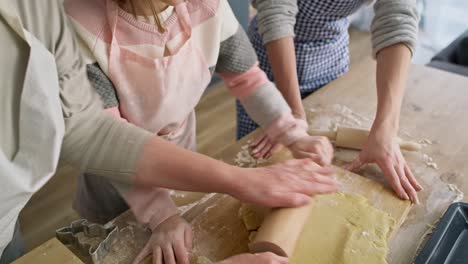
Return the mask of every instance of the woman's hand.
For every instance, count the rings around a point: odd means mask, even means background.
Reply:
[[[272,253],[262,253],[258,254],[245,254],[237,255],[223,261],[215,263],[216,264],[245,264],[249,263],[254,264],[288,264],[289,262],[287,258],[278,256]]]
[[[298,140],[289,146],[288,147],[291,152],[295,158],[308,158],[322,166],[327,166],[331,164],[334,154],[334,150],[332,145],[327,137],[319,136],[307,136]]]
[[[282,145],[278,143],[271,141],[265,133],[262,133],[248,144],[251,149],[251,153],[253,157],[257,159],[264,158],[269,158],[273,154],[281,149]],[[305,113],[302,112],[302,114],[293,114],[297,121],[300,126],[307,130],[308,126],[306,119]],[[302,103],[301,106],[302,108]],[[303,112],[303,107],[302,110]]]
[[[251,149],[251,155],[256,159],[263,159],[268,158],[273,154],[279,150],[281,149],[281,145],[278,143],[272,142],[265,133],[263,133],[248,144]]]
[[[417,194],[417,191],[422,190],[422,187],[413,175],[402,154],[400,148],[397,138],[383,129],[379,131],[371,131],[367,141],[359,155],[352,163],[347,166],[347,169],[353,171],[358,170],[367,163],[376,163],[381,169],[394,190],[400,198],[407,200],[409,199],[414,203],[418,204],[419,202]]]
[[[267,207],[297,207],[307,204],[310,200],[310,196],[335,192],[340,189],[340,184],[330,176],[333,172],[332,168],[321,167],[316,164],[310,159],[304,159],[300,160],[291,160],[276,164],[271,166],[259,168],[238,168],[236,185],[232,189],[234,190],[231,195],[245,202],[256,204]]]
[[[138,264],[148,255],[152,254],[153,264],[189,264],[188,252],[192,250],[192,238],[193,238],[191,226],[179,215],[175,215],[167,219],[154,229],[150,238],[146,245],[135,259],[133,264]]]

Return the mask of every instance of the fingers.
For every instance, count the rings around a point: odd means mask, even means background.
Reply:
[[[266,142],[262,150],[261,149],[259,153],[258,151],[258,156],[255,158],[265,158],[271,154],[271,151],[274,146],[270,140],[269,139],[265,139]]]
[[[328,138],[324,137],[321,137],[322,143],[324,146],[323,148],[328,159],[329,159],[328,162],[330,164],[333,158],[334,154],[334,150],[333,146]]]
[[[173,246],[173,250],[175,255],[175,259],[177,260],[176,264],[189,264],[188,255],[187,249],[186,249],[183,241],[176,241]]]
[[[312,166],[309,160],[303,160],[302,166],[297,166],[294,168],[300,168],[304,171],[293,171],[292,173],[300,178],[299,186],[301,186],[301,190],[304,194],[311,195],[323,194],[332,193],[338,191],[341,187],[340,183],[331,177],[328,177],[335,171],[330,168],[326,167]]]
[[[133,264],[138,264],[144,260],[145,258],[146,257],[151,254],[151,247],[150,242],[148,242],[136,257],[133,262]]]
[[[262,134],[262,135],[255,138],[249,145],[251,148],[256,148],[263,140],[267,138],[267,135],[266,134]]]
[[[416,191],[420,191],[424,189],[423,188],[416,179],[412,173],[408,165],[405,162],[404,166],[404,170],[407,177],[410,183],[415,189]]]
[[[255,155],[261,151],[267,143],[268,139],[265,134],[264,136],[260,137],[260,140],[256,140],[250,145],[252,149],[252,154]]]
[[[162,249],[160,247],[156,247],[153,251],[153,264],[161,264],[165,263],[163,261],[163,256]]]
[[[387,163],[382,163],[384,164],[378,164],[389,181],[393,189],[401,199],[408,200],[409,198],[400,181],[400,178],[396,172],[394,167]]]
[[[311,197],[305,194],[295,193],[290,192],[292,193],[285,193],[279,196],[278,198],[279,202],[275,202],[271,207],[298,207],[307,205],[310,201]]]
[[[175,259],[174,253],[172,247],[173,246],[167,245],[162,248],[162,252],[164,257],[164,264],[176,264]]]
[[[185,246],[187,250],[187,251],[191,251],[193,247],[193,232],[191,228],[189,227],[188,226],[185,230],[184,234],[184,238]]]
[[[414,204],[419,204],[419,200],[418,199],[416,190],[414,188],[409,182],[404,170],[404,168],[401,164],[401,166],[396,165],[395,167],[395,171],[396,171],[399,177],[401,184],[409,198],[411,202],[416,203]]]
[[[361,157],[359,155],[358,157],[351,162],[351,163],[346,166],[345,167],[346,170],[352,171],[356,171],[362,168],[366,163],[367,162],[363,161]]]

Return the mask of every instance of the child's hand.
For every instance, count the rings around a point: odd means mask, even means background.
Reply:
[[[281,257],[278,256],[272,253],[262,253],[260,254],[245,254],[237,255],[223,261],[215,263],[216,264],[243,264],[247,263],[264,264],[288,264],[289,262],[287,258]]]
[[[191,226],[179,215],[175,215],[167,219],[154,229],[150,238],[146,245],[135,259],[133,264],[138,264],[148,255],[152,254],[153,259],[153,263],[158,264],[189,264],[188,253],[192,248],[192,238],[193,238]]]
[[[289,149],[292,153],[295,158],[301,158],[299,159],[307,158],[312,160],[318,164],[322,166],[327,166],[331,164],[334,155],[334,151],[333,147],[328,138],[321,136],[306,136],[301,138],[292,144],[288,146]]]

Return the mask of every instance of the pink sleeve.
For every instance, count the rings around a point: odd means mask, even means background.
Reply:
[[[223,79],[231,93],[237,98],[241,100],[249,96],[263,85],[269,82],[269,81],[266,75],[259,67],[258,62],[248,70],[244,72],[240,73],[218,73]]]
[[[124,118],[123,118],[121,114],[118,106],[116,107],[108,108],[103,111],[110,115],[122,121],[127,122],[129,121]]]
[[[153,230],[160,224],[172,216],[179,214],[179,211],[171,198],[167,189],[157,188],[152,188],[135,186],[131,191],[123,195],[123,196],[136,218],[140,223],[147,224],[150,229]]]

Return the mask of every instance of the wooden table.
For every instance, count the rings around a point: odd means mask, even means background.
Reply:
[[[456,194],[448,188],[448,183],[455,184],[463,192],[468,192],[468,179],[464,179],[468,172],[468,163],[466,159],[468,152],[468,141],[465,135],[468,128],[468,78],[421,66],[413,65],[411,71],[401,116],[401,137],[412,140],[427,139],[435,143],[423,149],[422,153],[403,153],[414,173],[420,180],[425,189],[420,194],[422,206],[414,207],[409,217],[391,243],[388,262],[402,264],[411,263],[422,237],[441,216],[452,201],[456,198]],[[320,90],[304,100],[305,109],[325,107],[332,105],[341,105],[350,108],[355,113],[372,120],[376,109],[375,62],[369,58],[353,65],[350,72]],[[210,249],[220,257],[246,250],[246,232],[242,230],[242,222],[235,215],[239,206],[238,202],[228,197],[219,195],[216,199],[227,199],[230,206],[213,211],[205,209],[217,206],[209,201],[194,207],[186,216],[192,221],[200,223],[199,219],[221,219],[223,225],[217,225],[213,222],[215,228],[223,228],[230,226],[226,236],[217,238],[219,247]],[[243,141],[228,147],[216,157],[232,164],[234,158]],[[338,163],[351,160],[358,152],[337,151]],[[115,222],[122,227],[133,221],[129,214],[116,218]],[[431,157],[438,165],[438,170],[425,165],[423,153]],[[204,232],[205,239],[209,232]]]

